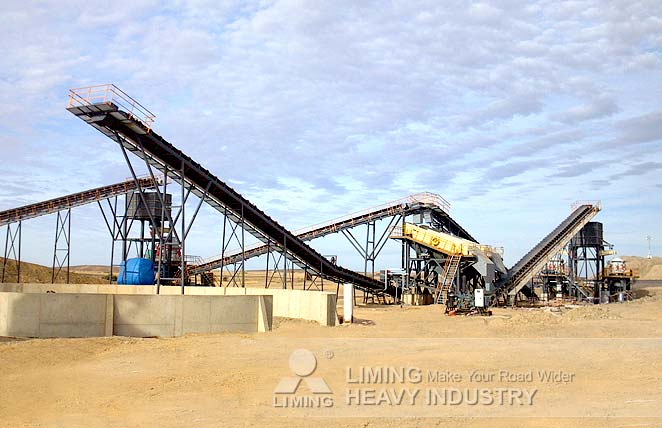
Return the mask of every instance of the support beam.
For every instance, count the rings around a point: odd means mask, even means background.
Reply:
[[[122,110],[120,105],[92,102],[88,100],[81,103],[69,105],[69,111],[91,124],[103,134],[112,138],[116,143],[137,156],[147,160],[153,167],[162,171],[165,165],[176,171],[170,174],[176,180],[183,180],[191,187],[196,195],[201,196],[207,183],[212,182],[207,203],[215,209],[221,211],[227,207],[235,218],[245,217],[241,222],[246,232],[250,233],[265,244],[269,238],[275,243],[283,242],[285,257],[298,265],[305,264],[316,266],[321,263],[327,276],[339,281],[355,283],[357,287],[383,289],[380,282],[339,266],[333,265],[320,254],[309,246],[300,238],[279,224],[229,186],[153,131],[136,117],[133,113]],[[107,90],[117,90],[110,85]],[[243,217],[239,212],[243,207]],[[184,247],[187,243],[182,239]],[[73,96],[77,91],[71,91]],[[283,270],[289,268],[284,265]]]
[[[345,283],[343,287],[344,287],[343,303],[343,323],[353,323],[353,310],[355,294],[354,291],[354,285],[350,283]]]
[[[55,283],[55,282],[59,275],[66,265],[66,283],[70,283],[70,253],[71,213],[71,209],[63,211],[58,211],[57,215],[54,246],[52,274],[51,283]]]
[[[16,269],[16,282],[20,284],[21,258],[21,247],[22,221],[18,221],[16,224],[8,223],[7,227],[3,263],[1,282],[4,283],[6,278],[7,263],[10,259],[15,261]]]
[[[181,248],[181,277],[180,281],[181,291],[181,295],[185,294],[186,276],[185,256],[186,242],[185,237],[186,233],[185,226],[186,228],[185,215],[186,190],[185,169],[185,164],[182,160],[181,167],[180,177],[181,181],[181,192],[182,204],[180,209],[181,217],[181,234],[182,238],[180,242]],[[172,224],[172,229],[174,229],[176,225]]]

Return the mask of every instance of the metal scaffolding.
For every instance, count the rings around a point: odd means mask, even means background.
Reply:
[[[239,237],[247,232],[275,251],[282,253],[284,259],[278,269],[282,270],[283,286],[293,279],[292,274],[294,264],[302,269],[310,269],[329,279],[354,283],[358,288],[383,290],[383,284],[378,281],[333,264],[236,192],[230,187],[154,132],[151,127],[154,117],[149,111],[112,85],[106,85],[101,87],[83,88],[71,91],[68,110],[94,127],[119,145],[133,177],[137,179],[128,156],[128,151],[143,160],[150,176],[154,177],[154,170],[161,171],[167,177],[181,186],[182,203],[174,219],[166,215],[171,226],[168,234],[172,235],[176,229],[180,230],[178,241],[182,252],[179,280],[182,290],[190,273],[194,273],[186,262],[186,238],[197,213],[197,208],[189,221],[185,210],[187,197],[191,192],[200,198],[200,204],[206,203],[240,227]],[[238,259],[243,264],[247,257],[244,239],[243,238]],[[243,280],[245,268],[235,269],[234,277],[241,270]],[[168,240],[158,236],[159,245]],[[223,251],[227,246],[224,236],[222,244]],[[142,200],[142,191],[139,187],[137,192]],[[150,218],[150,224],[154,227],[154,218]],[[396,291],[389,289],[384,291],[391,294]]]
[[[8,261],[14,260],[16,265],[16,280],[20,282],[21,260],[21,233],[23,221],[51,214],[57,213],[53,260],[52,282],[56,281],[61,271],[66,268],[66,282],[69,283],[69,273],[71,238],[71,227],[70,223],[71,209],[77,207],[96,202],[101,206],[101,201],[110,199],[131,192],[138,186],[145,188],[152,188],[156,185],[151,179],[142,178],[137,181],[132,180],[92,189],[0,212],[0,226],[7,226],[7,231],[5,243],[4,257],[0,279],[3,283],[7,278],[6,269]],[[110,227],[107,218],[105,223]]]
[[[387,240],[388,230],[402,218],[427,212],[426,217],[434,219],[436,227],[475,242],[474,238],[449,216],[450,204],[438,195],[426,192],[415,194],[380,205],[294,231],[295,236],[304,241],[308,241],[323,237],[331,234],[342,233],[358,251],[364,261],[364,274],[374,271],[374,261],[381,251],[382,246]],[[236,249],[205,259],[202,264],[193,268],[197,272],[215,269],[222,265],[233,265],[237,259],[245,260],[265,254],[268,250],[266,241],[242,248]],[[380,220],[388,220],[392,223],[384,230],[384,234],[377,239],[375,227]],[[357,228],[366,225],[366,237],[365,244],[361,243],[360,233]]]
[[[7,225],[2,271],[1,282],[4,283],[7,276],[7,265],[9,260],[14,260],[16,271],[16,282],[20,284],[21,270],[21,238],[22,222],[20,219],[16,224],[8,223]]]
[[[55,283],[55,282],[63,268],[66,266],[66,270],[65,272],[67,285],[70,281],[70,273],[71,221],[71,208],[64,211],[58,211],[57,215],[56,224],[54,246],[51,283]]]

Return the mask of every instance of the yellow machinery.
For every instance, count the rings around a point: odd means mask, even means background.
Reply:
[[[503,253],[502,249],[484,245],[424,226],[409,223],[405,223],[400,227],[395,227],[389,237],[415,244],[416,257],[412,260],[407,249],[404,262],[408,270],[406,274],[406,287],[411,290],[412,286],[409,281],[413,281],[414,290],[418,293],[419,287],[427,289],[436,303],[444,303],[447,312],[459,310],[483,309],[489,305],[494,294],[494,284],[499,275],[507,272],[501,257]],[[422,250],[416,246],[428,249]]]
[[[499,254],[501,253],[491,246],[483,245],[445,233],[408,223],[404,223],[402,227],[395,228],[391,235],[391,238],[409,239],[422,245],[450,256],[475,256],[477,250],[485,254],[495,253]]]

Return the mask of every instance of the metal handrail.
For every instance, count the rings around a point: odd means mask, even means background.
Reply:
[[[167,184],[172,184],[173,180],[170,176],[156,175],[155,173],[154,178],[156,183],[160,186],[167,182]],[[136,174],[135,179],[138,179],[140,181],[147,179],[151,180],[152,176],[150,173],[145,173],[143,174]],[[128,176],[130,177],[125,177],[125,181],[130,182],[134,181],[134,176]]]
[[[439,195],[429,192],[424,192],[413,194],[406,197],[358,211],[323,222],[311,225],[294,231],[297,236],[323,227],[328,226],[355,218],[370,214],[377,211],[408,204],[415,203],[423,203],[437,206],[449,215],[450,211],[450,203]]]
[[[481,244],[469,241],[465,239],[457,237],[452,237],[458,241],[458,242],[453,243],[453,251],[464,252],[465,250],[468,252],[475,250],[485,253],[495,253],[503,257],[504,251],[503,247],[499,247]],[[396,225],[391,231],[389,237],[393,239],[413,238],[413,232],[405,232],[403,225]],[[420,230],[419,235],[422,231],[422,236],[427,237],[446,233],[431,229],[426,229]]]
[[[296,236],[300,236],[313,231],[364,216],[371,214],[375,212],[414,203],[420,203],[434,205],[441,209],[449,215],[451,204],[438,194],[427,192],[423,192],[414,194],[389,202],[369,208],[358,211],[350,214],[293,231]],[[244,253],[248,253],[253,250],[256,250],[265,246],[263,242],[258,242],[248,246],[244,246]],[[223,257],[221,254],[209,257],[203,259],[203,264],[213,263]],[[225,257],[234,256],[239,256],[242,252],[241,248],[236,248],[225,253]]]
[[[595,207],[597,207],[599,211],[600,210],[602,209],[602,205],[601,200],[580,200],[573,202],[571,205],[571,211],[574,211],[578,208],[585,205],[589,205]]]
[[[71,89],[70,88],[68,108],[87,106],[98,104],[115,105],[126,111],[130,117],[139,121],[150,131],[154,122],[157,117],[145,107],[113,84],[105,84]]]

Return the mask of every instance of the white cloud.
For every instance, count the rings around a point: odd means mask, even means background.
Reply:
[[[521,217],[530,204],[559,206],[588,193],[605,199],[605,221],[616,221],[608,213],[610,202],[617,204],[629,194],[603,187],[614,176],[627,188],[660,193],[655,177],[632,174],[623,160],[630,158],[640,162],[660,156],[659,100],[662,93],[662,7],[658,1],[610,2],[597,1],[468,3],[396,2],[232,1],[198,1],[171,2],[127,1],[99,14],[98,6],[78,1],[65,8],[58,1],[28,8],[23,2],[3,2],[0,38],[0,140],[5,161],[13,165],[3,190],[2,206],[123,180],[128,174],[115,145],[63,111],[67,88],[95,83],[115,82],[157,113],[156,131],[227,181],[236,182],[238,190],[248,193],[285,225],[313,223],[420,190],[438,192],[460,204],[461,222],[481,230],[480,237],[517,248],[530,244],[514,240],[508,227],[485,227],[482,207],[507,205],[502,216]],[[640,251],[637,239],[619,241],[629,253]],[[653,196],[649,220],[662,205],[659,196]],[[526,232],[533,237],[546,235],[531,225]],[[29,190],[14,185],[19,178]],[[647,221],[637,233],[657,222]],[[34,253],[35,261],[50,257]]]

